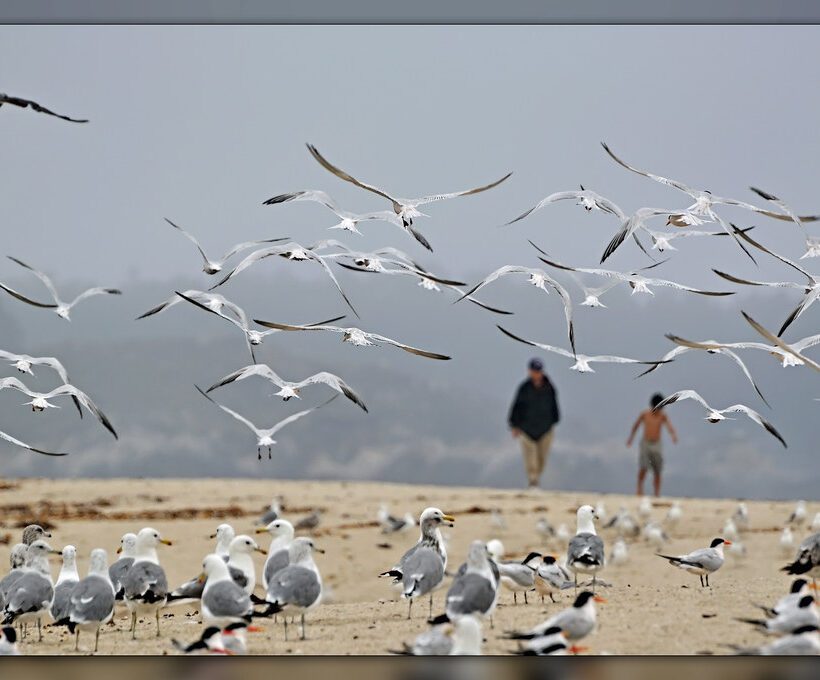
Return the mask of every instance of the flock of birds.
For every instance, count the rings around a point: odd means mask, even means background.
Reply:
[[[677,190],[693,201],[688,207],[642,208],[630,213],[590,189],[553,193],[507,224],[511,225],[550,205],[570,199],[588,211],[599,211],[615,217],[619,228],[599,259],[601,264],[630,239],[645,253],[675,251],[672,241],[681,237],[727,237],[753,262],[757,251],[768,255],[799,274],[800,281],[756,281],[715,270],[716,275],[734,284],[795,289],[802,297],[775,334],[744,312],[745,319],[766,342],[694,341],[667,335],[677,347],[660,359],[648,361],[609,355],[587,355],[577,352],[572,295],[546,269],[513,265],[502,266],[473,286],[430,272],[403,251],[390,247],[371,252],[358,251],[333,238],[304,245],[285,237],[238,243],[217,260],[208,256],[194,235],[167,219],[168,225],[191,241],[202,257],[204,274],[218,279],[206,290],[178,291],[137,318],[153,317],[185,301],[241,330],[251,361],[198,393],[253,432],[259,459],[275,445],[277,432],[342,395],[367,413],[363,399],[340,376],[323,371],[299,380],[284,379],[268,365],[256,363],[255,350],[270,333],[311,331],[337,335],[354,346],[388,345],[422,357],[444,361],[451,357],[358,328],[334,325],[345,317],[298,324],[252,319],[240,306],[215,291],[264,259],[275,258],[318,264],[352,315],[359,316],[330,264],[351,271],[409,277],[428,291],[448,290],[496,315],[510,313],[482,302],[475,294],[502,277],[519,276],[546,293],[555,292],[562,302],[568,349],[526,339],[498,326],[507,337],[570,359],[572,371],[593,372],[594,363],[645,364],[649,373],[695,349],[731,358],[765,404],[765,397],[738,352],[752,349],[770,352],[785,366],[820,366],[803,352],[820,343],[820,334],[787,342],[780,337],[820,298],[820,276],[766,247],[720,215],[725,205],[803,227],[819,216],[799,216],[774,194],[752,188],[772,209],[725,197],[638,169],[624,162],[604,144],[605,153],[626,169]],[[173,602],[199,601],[204,633],[194,643],[174,643],[179,650],[233,653],[244,650],[244,637],[255,619],[282,615],[287,636],[287,612],[301,614],[301,636],[305,636],[305,613],[322,602],[323,582],[312,556],[317,548],[309,537],[295,537],[292,524],[275,515],[263,527],[273,538],[261,576],[266,597],[256,597],[252,552],[264,552],[250,536],[236,534],[227,524],[216,529],[217,548],[202,561],[202,574],[174,590],[169,587],[158,557],[157,545],[168,542],[150,527],[122,537],[123,556],[109,566],[105,549],[92,551],[88,576],[79,580],[73,546],[60,550],[64,564],[56,584],[52,581],[47,557],[54,553],[42,528],[29,526],[12,553],[12,570],[0,583],[3,624],[0,651],[16,651],[14,623],[23,631],[48,616],[74,633],[94,631],[96,651],[100,628],[112,619],[120,602],[129,610],[132,635],[136,635],[138,616],[155,616],[159,636],[159,611]],[[520,561],[504,561],[495,546],[475,540],[447,590],[445,614],[431,619],[431,628],[403,650],[412,654],[479,653],[482,641],[481,620],[491,619],[502,585],[525,598],[532,590],[544,597],[570,588],[581,589],[571,606],[530,630],[509,633],[524,654],[565,654],[579,651],[576,643],[595,631],[600,573],[608,563],[604,542],[595,529],[596,509],[586,504],[578,509],[576,534],[568,535],[564,560],[532,552]],[[264,203],[319,202],[340,220],[329,229],[360,233],[359,227],[377,221],[392,223],[429,251],[433,247],[416,225],[423,206],[491,190],[509,179],[511,172],[492,183],[456,192],[406,199],[356,178],[327,160],[313,145],[307,145],[312,158],[333,175],[387,201],[390,209],[358,214],[343,209],[323,190],[300,190],[274,196]],[[820,533],[814,533],[801,543],[787,573],[800,575],[788,597],[765,611],[769,618],[753,621],[756,627],[782,637],[747,653],[819,653],[817,610],[805,579],[820,574]],[[428,508],[419,516],[420,538],[383,576],[391,577],[409,603],[408,617],[415,599],[429,596],[429,613],[432,617],[433,593],[447,577],[447,554],[440,528],[455,519],[437,508]],[[263,378],[275,386],[281,399],[299,398],[306,387],[322,384],[339,394],[263,429],[212,398],[213,391],[251,377]],[[540,261],[552,269],[601,278],[606,283],[594,289],[577,280],[584,296],[581,306],[602,308],[601,296],[618,285],[628,284],[634,293],[650,294],[657,287],[706,296],[732,296],[733,291],[705,290],[644,274],[664,263],[659,261],[630,272],[564,265],[533,243]],[[15,377],[0,378],[0,387],[25,393],[34,412],[53,408],[51,401],[70,396],[81,416],[86,409],[116,438],[114,426],[90,397],[71,382],[60,360],[2,351],[0,355],[20,372],[32,375],[34,366],[52,368],[61,384],[50,392],[37,392]],[[69,322],[72,309],[87,298],[121,294],[117,288],[93,287],[66,303],[48,275],[13,256],[9,259],[38,278],[50,296],[29,296],[0,281],[0,288],[21,303],[52,311]],[[724,562],[724,547],[733,545],[728,533],[685,555],[658,554],[672,565],[699,576],[703,587]],[[785,438],[760,413],[743,404],[714,408],[693,389],[682,389],[667,397],[658,408],[689,399],[703,406],[711,423],[726,420],[729,414],[744,414],[786,446]],[[21,106],[78,123],[28,100],[0,95],[0,105]],[[384,512],[382,519],[392,532],[415,525],[413,517],[395,518]],[[34,447],[0,431],[6,442],[46,455],[66,455]],[[611,562],[625,559],[627,545],[621,537],[614,543]],[[807,236],[805,258],[820,256],[820,240]],[[658,525],[645,528],[649,539],[663,544],[664,530]],[[611,524],[626,535],[629,513],[618,513]],[[667,232],[649,228],[658,217],[677,230]],[[641,240],[642,235],[651,238],[650,251]],[[794,540],[784,529],[783,545]],[[713,223],[717,229],[695,229]]]
[[[37,625],[37,642],[43,641],[42,626],[65,627],[75,636],[75,651],[79,650],[80,633],[94,633],[94,652],[98,652],[100,632],[120,614],[129,617],[131,639],[137,639],[138,622],[155,620],[157,638],[161,637],[160,612],[168,607],[193,606],[202,624],[200,636],[192,641],[168,640],[169,648],[185,654],[244,654],[248,651],[247,634],[263,630],[254,622],[281,616],[284,640],[288,640],[288,617],[300,616],[300,638],[306,639],[305,615],[319,606],[329,595],[312,554],[322,551],[310,536],[321,520],[316,512],[293,524],[282,516],[281,497],[274,498],[269,509],[256,521],[255,533],[271,536],[267,551],[249,535],[237,533],[231,524],[220,524],[210,538],[216,540],[213,550],[202,559],[200,574],[172,589],[158,555],[159,545],[173,545],[151,526],[122,536],[117,559],[110,564],[105,548],[91,550],[87,575],[79,578],[77,549],[70,544],[57,551],[46,541],[53,536],[39,525],[28,525],[10,554],[11,570],[0,579],[0,654],[20,654],[19,640],[27,640],[29,626]],[[670,555],[660,551],[683,520],[683,509],[678,502],[672,503],[662,521],[652,521],[652,503],[644,496],[634,517],[624,506],[610,518],[603,503],[578,507],[574,535],[562,524],[555,529],[543,515],[534,526],[544,544],[564,552],[562,556],[532,551],[521,559],[505,559],[505,548],[499,539],[471,541],[464,564],[448,572],[448,540],[441,528],[454,526],[456,518],[435,507],[428,507],[418,516],[419,538],[381,577],[389,577],[408,604],[407,619],[412,618],[414,600],[428,601],[427,629],[392,653],[410,655],[481,655],[488,621],[493,630],[493,614],[503,592],[512,592],[514,605],[532,593],[560,606],[556,596],[573,589],[573,602],[528,629],[504,631],[502,638],[518,645],[509,652],[522,655],[574,655],[589,649],[578,644],[596,632],[598,621],[597,605],[607,601],[595,589],[614,585],[598,577],[607,566],[619,567],[630,559],[626,541],[642,540],[671,565],[698,576],[702,587],[711,587],[709,579],[724,565],[726,546],[740,557],[746,555],[740,538],[750,527],[749,511],[742,501],[723,527],[723,536],[684,555]],[[781,570],[796,577],[787,593],[772,605],[751,604],[765,616],[737,620],[774,639],[756,647],[724,645],[738,653],[762,655],[820,654],[820,618],[814,596],[820,571],[820,511],[810,524],[814,533],[801,542],[793,559]],[[416,527],[414,515],[392,516],[384,505],[376,515],[383,534],[402,534]],[[801,530],[808,520],[806,502],[800,501],[785,523],[788,529]],[[434,594],[448,581],[442,613],[434,616]],[[595,526],[599,522],[616,537],[609,553]],[[501,512],[493,511],[490,525],[500,533],[507,526]],[[49,555],[61,555],[62,566],[54,582],[49,561]],[[253,558],[257,552],[265,557],[259,572]],[[781,536],[781,547],[792,552],[794,545]],[[262,586],[264,597],[256,596],[257,584]]]

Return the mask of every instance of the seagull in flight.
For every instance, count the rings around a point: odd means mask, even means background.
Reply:
[[[0,282],[0,287],[15,298],[33,306],[51,309],[59,316],[64,319],[70,321],[70,310],[82,300],[94,296],[104,294],[121,295],[121,290],[112,288],[94,287],[86,290],[69,303],[64,302],[60,297],[50,278],[42,272],[33,268],[15,257],[7,256],[10,260],[34,273],[44,284],[49,291],[54,301],[53,303],[45,303],[36,301],[23,295],[4,284]]]
[[[772,251],[756,241],[745,233],[741,233],[735,228],[737,234],[756,248],[774,257],[806,277],[807,282],[802,284],[789,281],[785,282],[766,282],[744,279],[728,274],[716,269],[711,270],[722,278],[732,282],[745,285],[784,288],[792,288],[804,291],[804,296],[800,303],[790,314],[782,325],[777,335],[782,336],[786,329],[820,298],[820,275],[812,275],[802,267],[791,260]]]
[[[256,426],[250,421],[231,409],[215,401],[197,386],[196,388],[203,396],[222,410],[244,424],[253,431],[257,438],[257,446],[258,460],[262,459],[261,452],[263,448],[267,448],[268,456],[270,460],[272,458],[271,449],[277,442],[272,438],[276,433],[287,425],[328,404],[339,396],[337,395],[318,406],[295,413],[280,421],[272,427],[267,429],[262,429]]]
[[[788,221],[792,220],[791,216],[767,210],[742,201],[714,195],[710,191],[694,189],[681,182],[644,171],[629,165],[615,155],[605,143],[601,142],[604,149],[611,158],[628,170],[685,193],[695,202],[683,211],[668,211],[670,225],[683,226],[697,225],[706,222],[717,222],[726,233],[733,236],[736,242],[751,260],[756,261],[749,251],[737,238],[729,226],[713,208],[716,205],[728,205],[745,209],[777,219]],[[629,233],[628,227],[613,238],[602,257],[601,263],[616,249]],[[805,216],[797,220],[810,221],[817,220],[819,216]]]
[[[713,340],[708,340],[701,343],[693,343],[682,339],[677,336],[668,333],[666,337],[678,346],[664,355],[662,359],[666,361],[670,361],[685,353],[695,349],[699,349],[704,350],[710,354],[717,354],[729,357],[733,361],[738,365],[749,382],[766,405],[770,406],[745,364],[742,360],[732,349]],[[651,367],[636,377],[641,377],[656,370],[660,364]],[[766,346],[761,343],[755,343],[764,347]],[[820,336],[818,336],[818,342],[820,342]]]
[[[282,378],[266,364],[253,364],[237,370],[221,378],[205,391],[209,393],[218,388],[254,376],[262,377],[281,389],[275,395],[282,397],[283,401],[287,401],[293,398],[300,398],[299,394],[302,388],[314,384],[325,384],[346,397],[367,413],[368,409],[360,398],[340,377],[328,372],[319,372],[300,381],[287,381]]]
[[[242,309],[220,294],[207,292],[194,289],[188,289],[182,295],[186,298],[192,298],[215,313],[223,313],[223,309],[230,313],[240,322],[244,315]],[[183,301],[184,298],[175,292],[171,297],[144,313],[137,317],[137,320],[158,314]]]
[[[221,311],[216,311],[208,305],[201,302],[194,298],[177,291],[176,294],[181,298],[202,309],[228,321],[238,328],[244,333],[247,346],[249,350],[252,360],[256,363],[254,348],[262,343],[265,337],[278,331],[273,330],[261,331],[250,328],[248,318],[244,310],[237,305],[231,303],[229,309],[235,312],[238,318],[234,319]],[[309,324],[308,327],[312,327],[315,325],[321,325],[335,322],[345,317],[341,316],[314,324]]]
[[[422,235],[412,228],[414,218],[420,216],[428,216],[418,210],[420,206],[447,199],[480,193],[499,185],[513,174],[508,172],[504,177],[489,184],[457,192],[430,195],[419,198],[402,198],[394,196],[382,189],[359,180],[327,161],[313,145],[307,144],[308,149],[313,157],[326,169],[338,177],[359,187],[383,197],[391,202],[394,213],[400,218],[405,229],[409,231],[425,248],[432,251],[430,244]]]
[[[707,410],[707,415],[705,419],[711,423],[716,423],[728,419],[725,413],[742,413],[769,432],[773,436],[786,448],[787,444],[778,431],[756,411],[742,404],[735,404],[723,409],[716,409],[712,407],[694,390],[681,390],[667,397],[658,404],[654,409],[656,411],[676,402],[690,399],[697,402]]]
[[[328,325],[305,326],[301,325],[291,325],[254,319],[255,323],[272,329],[288,331],[326,331],[341,334],[343,342],[347,342],[355,346],[370,346],[382,344],[389,344],[410,353],[437,360],[448,360],[452,357],[416,348],[399,342],[385,336],[364,331],[358,328],[352,327],[347,328]]]
[[[797,359],[801,364],[805,364],[813,368],[820,372],[820,364],[807,357],[790,345],[782,341],[780,337],[776,336],[745,312],[741,309],[741,313],[747,322],[761,335],[779,349]]]
[[[504,276],[522,274],[528,277],[527,283],[549,293],[547,285],[558,293],[563,305],[567,328],[568,338],[574,355],[575,352],[575,338],[572,314],[572,302],[569,294],[565,288],[542,269],[513,265],[505,265],[492,272],[460,297],[458,302],[475,293],[482,288]]]
[[[671,241],[678,238],[712,236],[726,236],[730,235],[723,231],[714,231],[692,230],[688,229],[672,232],[663,232],[652,230],[645,226],[641,226],[642,230],[648,234],[652,241],[652,249],[661,252],[668,250],[679,250],[671,245]],[[748,227],[741,231],[747,232],[755,227]]]
[[[800,259],[820,257],[820,237],[806,236],[806,252],[802,255]]]
[[[0,378],[0,391],[8,388],[17,390],[31,397],[31,401],[24,403],[31,406],[33,412],[41,412],[48,408],[60,408],[51,404],[49,400],[57,397],[70,396],[75,398],[98,419],[101,424],[118,440],[118,435],[105,415],[84,392],[69,384],[64,384],[46,393],[42,393],[31,390],[16,377]]]
[[[26,449],[33,452],[48,456],[58,457],[68,455],[67,453],[56,453],[47,451],[33,447],[13,437],[2,431],[0,431],[0,439],[1,439],[15,446]]]
[[[180,232],[193,243],[199,252],[204,262],[202,271],[209,275],[214,275],[222,271],[225,264],[232,256],[242,251],[258,245],[287,241],[290,237],[283,237],[271,239],[244,242],[235,245],[225,253],[222,257],[217,260],[211,260],[206,254],[197,239],[192,234],[173,222],[169,218],[164,218],[167,223]]]
[[[13,96],[4,93],[0,93],[0,108],[5,104],[16,106],[22,108],[30,108],[35,111],[59,118],[66,121],[77,123],[87,123],[89,119],[75,119],[55,112],[47,108],[32,100]]]
[[[334,246],[349,250],[344,244],[334,240],[325,240],[308,247],[292,242],[279,246],[274,246],[257,250],[247,256],[231,271],[216,284],[209,289],[212,290],[220,286],[257,262],[272,256],[277,256],[294,261],[316,261],[330,278],[346,303],[356,316],[359,316],[326,261],[324,256],[315,251]]]
[[[694,288],[668,280],[644,277],[636,271],[625,273],[605,269],[583,268],[571,267],[543,257],[538,257],[541,261],[553,267],[569,271],[585,273],[605,277],[629,284],[632,289],[632,294],[641,293],[655,294],[649,288],[654,287],[667,287],[707,296],[725,296],[734,294],[733,292],[707,291]],[[665,260],[643,269],[648,269],[663,263]]]
[[[16,354],[0,349],[0,359],[8,360],[12,366],[22,373],[26,373],[33,376],[32,366],[47,366],[55,371],[64,385],[70,384],[67,372],[62,363],[56,357],[34,357],[24,354]],[[72,396],[72,398],[82,419],[82,411],[80,403],[76,397]]]
[[[305,190],[277,195],[263,202],[263,205],[272,205],[290,202],[307,201],[319,203],[331,210],[341,221],[327,229],[343,230],[362,235],[358,228],[359,223],[367,221],[386,221],[402,227],[402,223],[395,213],[386,210],[357,214],[341,209],[331,196],[320,190]]]
[[[592,373],[596,371],[589,364],[594,363],[649,364],[667,363],[663,360],[657,361],[642,361],[618,356],[606,355],[600,355],[592,356],[571,352],[562,348],[536,342],[524,339],[508,331],[500,326],[496,326],[500,331],[509,337],[519,342],[545,350],[574,360],[574,364],[569,369],[584,373]]]

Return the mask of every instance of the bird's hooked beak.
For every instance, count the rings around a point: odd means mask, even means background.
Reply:
[[[52,549],[48,551],[50,554],[59,555],[61,556],[63,554],[61,550],[58,550]]]
[[[313,550],[318,553],[323,554],[327,553],[326,552],[325,550],[314,546]]]
[[[604,598],[597,595],[593,597],[594,602],[604,604],[602,603],[607,603],[607,600]]]
[[[121,546],[117,548],[115,552],[117,553],[115,554],[121,554],[122,552],[122,546]]]
[[[201,585],[205,584],[207,580],[207,575],[203,572],[202,571],[197,578],[197,583]]]
[[[267,551],[264,549],[258,546],[257,546],[253,549],[257,552],[263,555],[267,555]]]
[[[161,543],[168,546],[172,546],[173,545],[172,541],[168,540],[169,539],[160,538],[159,541]]]
[[[455,522],[455,517],[452,516],[447,514],[443,514],[442,516],[442,520],[448,523],[450,527],[452,527],[454,522]]]

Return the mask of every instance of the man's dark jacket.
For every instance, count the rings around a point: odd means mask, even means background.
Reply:
[[[544,375],[544,382],[539,390],[529,378],[520,385],[508,417],[509,426],[520,430],[533,440],[538,440],[552,428],[560,419],[556,390],[548,378]]]

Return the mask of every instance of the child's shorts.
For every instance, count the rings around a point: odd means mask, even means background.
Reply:
[[[644,471],[651,468],[653,473],[657,475],[661,473],[663,466],[662,444],[661,441],[651,442],[647,440],[643,439],[640,444],[639,463],[640,470]]]

